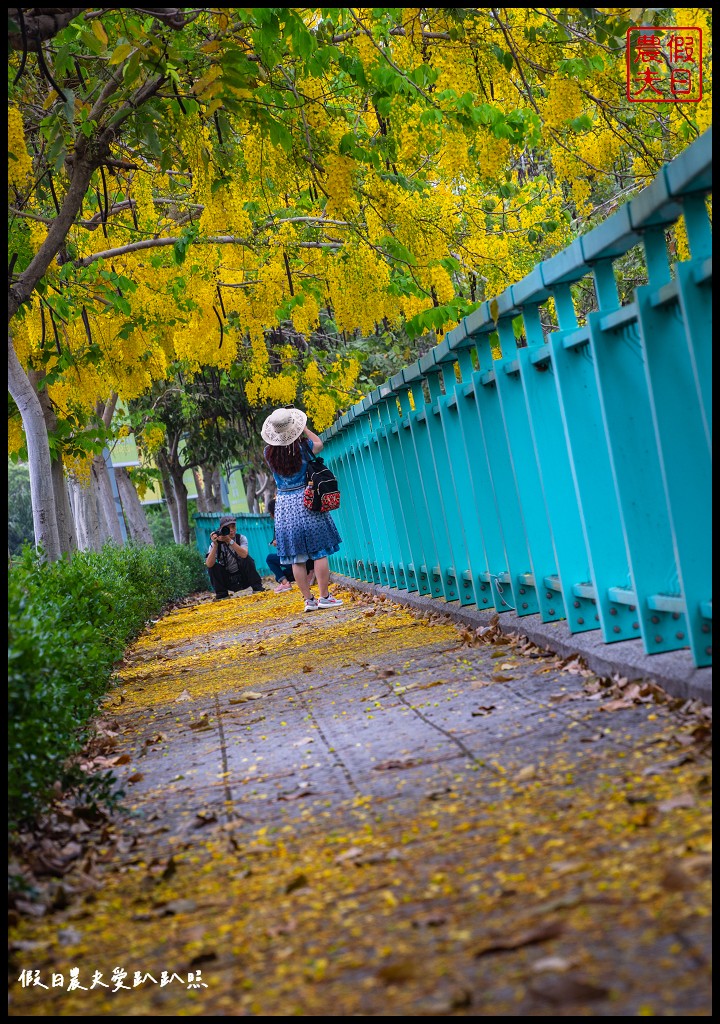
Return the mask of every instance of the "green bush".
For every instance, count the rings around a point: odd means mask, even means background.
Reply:
[[[108,545],[100,552],[76,553],[72,559],[47,565],[26,549],[10,568],[8,583],[9,665],[9,823],[11,831],[34,817],[48,801],[56,780],[67,783],[69,759],[81,749],[88,735],[89,722],[107,689],[113,666],[131,640],[171,602],[207,588],[207,576],[200,553],[194,548],[174,544],[161,547]]]

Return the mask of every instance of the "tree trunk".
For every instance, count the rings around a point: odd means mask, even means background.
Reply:
[[[243,474],[248,509],[250,513],[257,513],[258,507],[256,491],[257,487],[257,472],[254,467],[249,467]]]
[[[100,551],[106,538],[106,531],[101,528],[100,513],[96,488],[91,480],[81,483],[76,477],[70,476],[70,483],[73,493],[73,502],[77,534],[78,546],[80,550]]]
[[[178,524],[178,543],[186,545],[190,543],[190,537],[188,511],[188,492],[183,480],[184,470],[178,461],[170,463],[170,471],[172,479],[177,506]]]
[[[27,441],[29,471],[34,530],[36,547],[42,546],[46,560],[53,563],[60,558],[62,551],[57,523],[57,516],[47,429],[39,399],[17,357],[10,334],[8,338],[8,388],[20,412]]]
[[[94,456],[92,464],[91,477],[98,497],[98,501],[105,527],[103,531],[109,540],[121,547],[125,544],[118,516],[118,512],[106,463],[102,454]]]
[[[141,545],[154,545],[154,540],[148,525],[146,515],[128,471],[124,466],[114,471],[127,526],[132,542]]]
[[[266,512],[269,499],[275,495],[276,489],[272,474],[267,472],[258,471],[256,487],[256,498],[258,505],[258,511],[260,511],[260,504]]]
[[[197,512],[204,513],[208,511],[207,492],[204,482],[206,477],[204,468],[202,471],[198,468],[193,468],[192,470],[197,492]]]
[[[78,549],[74,518],[71,511],[62,456],[60,454],[52,463],[52,476],[56,505],[57,523],[61,549],[63,554],[71,557],[73,552]]]
[[[168,511],[170,516],[174,539],[175,543],[180,543],[180,534],[178,508],[172,476],[170,470],[169,459],[167,453],[164,449],[160,449],[157,454],[156,459],[161,475],[163,488],[165,495]]]
[[[266,512],[268,507],[268,501],[276,495],[276,488],[273,475],[271,474],[266,474],[264,483],[260,490],[259,498],[262,503],[263,510]]]
[[[63,555],[70,555],[78,548],[74,522],[71,512],[66,489],[64,467],[62,454],[58,453],[51,461],[52,479],[55,499],[57,526],[61,551]],[[28,378],[38,398],[43,414],[48,434],[52,434],[57,428],[57,419],[46,388],[38,386],[45,376],[44,371],[28,371]]]
[[[208,511],[215,512],[221,512],[223,509],[221,485],[220,470],[217,466],[208,470],[208,483],[206,492],[208,508]]]
[[[65,495],[73,525],[73,533],[75,540],[76,549],[82,550],[78,529],[78,519],[79,515],[77,505],[77,489],[71,476],[68,475],[64,477]]]
[[[87,549],[87,539],[81,512],[79,494],[79,486],[76,479],[71,473],[66,480],[66,486],[75,527],[76,539],[78,550],[82,551]]]

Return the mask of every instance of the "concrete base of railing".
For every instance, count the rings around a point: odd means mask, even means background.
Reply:
[[[526,637],[541,648],[564,657],[577,656],[594,672],[601,677],[610,677],[617,674],[630,680],[641,680],[655,683],[671,696],[682,699],[699,700],[712,706],[712,667],[696,668],[689,649],[646,655],[639,639],[606,644],[598,631],[571,634],[565,622],[543,623],[538,615],[517,616],[510,611],[499,616],[498,625],[504,634]],[[406,591],[360,581],[337,573],[331,573],[331,582],[374,595],[382,595],[390,600],[417,610],[442,614],[473,629],[491,624],[496,613],[444,601]]]

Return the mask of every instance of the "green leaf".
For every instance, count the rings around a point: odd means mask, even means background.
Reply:
[[[153,156],[160,160],[163,154],[163,149],[158,135],[152,123],[148,122],[143,126],[142,137]]]
[[[449,272],[458,271],[462,268],[462,264],[456,257],[448,256],[439,261],[440,265]]]
[[[66,89],[64,99],[63,110],[70,126],[74,123],[75,113],[75,94],[72,90]]]
[[[384,236],[379,242],[394,258],[403,261],[411,266],[417,266],[417,261],[413,254],[393,236]]]
[[[292,149],[293,143],[292,135],[281,121],[270,119],[268,123],[270,138],[274,145],[280,145],[287,153]]]
[[[127,58],[134,48],[132,44],[126,42],[118,45],[108,59],[108,65],[115,65],[120,63]],[[139,67],[139,52],[137,55],[137,62]]]
[[[286,25],[286,31],[288,24],[292,26],[289,33],[292,44],[292,50],[304,59],[308,58],[315,48],[315,42],[313,37],[299,17],[292,13],[292,9]]]
[[[349,132],[343,135],[338,144],[338,151],[340,155],[346,155],[352,153],[356,148],[356,138],[353,132]]]
[[[104,52],[105,47],[101,41],[97,38],[93,32],[89,31],[82,31],[80,37],[83,43],[91,53],[97,56]]]
[[[435,108],[431,108],[422,112],[419,123],[422,126],[429,124],[436,124],[442,122],[443,118],[443,114],[442,111]]]

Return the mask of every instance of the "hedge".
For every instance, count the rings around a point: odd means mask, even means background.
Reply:
[[[9,825],[11,833],[32,820],[49,803],[56,781],[64,787],[74,781],[71,758],[81,750],[90,733],[90,721],[108,689],[113,667],[130,641],[170,603],[195,592],[208,590],[208,578],[198,549],[179,545],[118,547],[108,544],[99,552],[77,552],[71,559],[46,564],[28,546],[10,568],[8,585]]]

